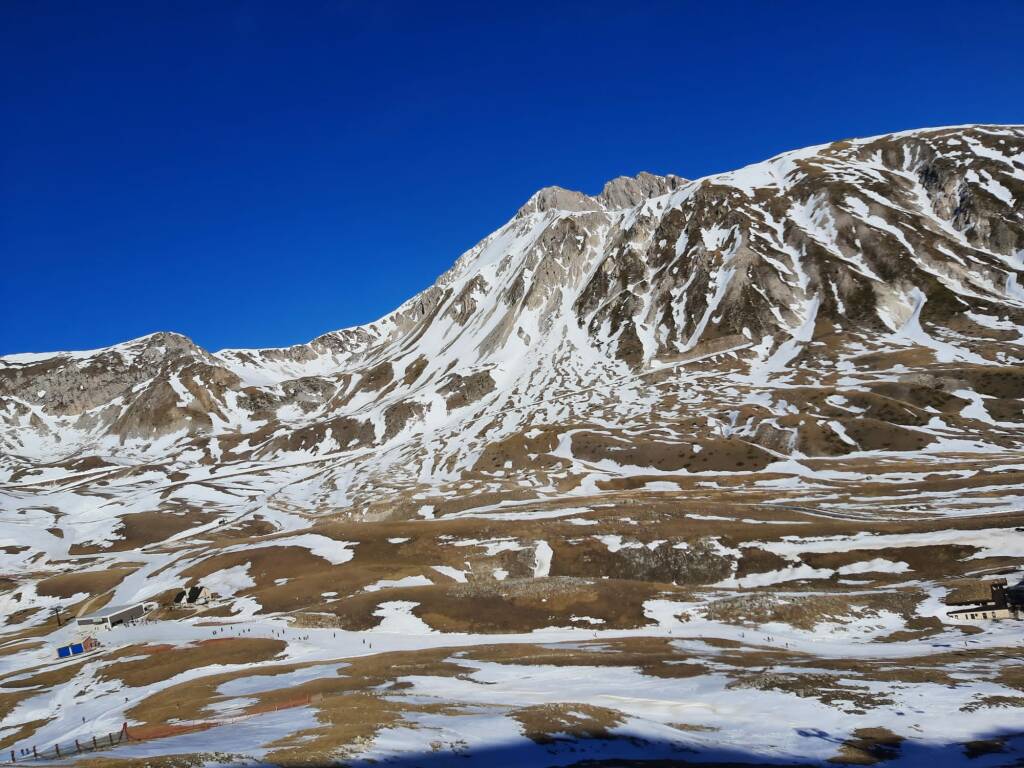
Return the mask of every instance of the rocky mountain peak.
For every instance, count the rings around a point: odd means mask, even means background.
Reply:
[[[578,211],[597,211],[602,210],[601,204],[594,198],[583,193],[557,186],[549,186],[541,189],[532,195],[526,203],[517,211],[516,218],[521,218],[534,213],[540,213],[552,210]]]
[[[685,184],[687,180],[672,174],[661,176],[645,172],[641,172],[634,177],[620,176],[606,183],[602,191],[597,198],[606,208],[613,210],[629,208],[639,205],[648,199],[669,193]]]
[[[642,172],[633,177],[621,176],[606,183],[601,193],[595,196],[557,186],[544,187],[533,195],[517,212],[516,218],[521,218],[531,214],[555,210],[576,212],[591,211],[595,212],[620,210],[636,206],[648,199],[668,193],[682,186],[687,180],[671,174],[663,176]]]

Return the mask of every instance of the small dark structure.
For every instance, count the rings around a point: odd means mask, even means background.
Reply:
[[[949,619],[960,621],[966,621],[997,619],[1024,619],[1024,581],[1008,588],[1006,578],[987,581],[979,581],[954,589],[947,597],[946,604],[950,606],[969,606],[948,612]]]
[[[172,605],[176,608],[192,608],[209,603],[211,595],[209,589],[200,585],[196,585],[180,591],[175,595]]]

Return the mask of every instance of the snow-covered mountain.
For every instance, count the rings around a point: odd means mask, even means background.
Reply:
[[[338,331],[290,348],[207,352],[180,335],[165,332],[92,352],[14,355],[0,359],[1,470],[13,484],[78,466],[135,461],[190,473],[228,464],[293,462],[318,457],[353,466],[345,482],[328,481],[320,502],[358,480],[369,489],[378,476],[452,480],[487,463],[488,450],[532,429],[589,418],[611,432],[692,390],[689,425],[674,425],[679,440],[699,445],[708,435],[741,432],[758,453],[813,456],[873,447],[840,425],[852,412],[828,398],[844,378],[869,377],[854,388],[860,409],[886,423],[892,447],[935,442],[933,432],[905,433],[907,425],[927,426],[935,397],[945,400],[942,434],[969,438],[984,426],[987,439],[1003,444],[1019,433],[1024,314],[1024,127],[971,126],[925,130],[827,144],[787,153],[743,169],[692,181],[646,174],[611,181],[597,197],[551,186],[535,194],[507,224],[466,253],[436,283],[376,323]],[[801,420],[749,389],[799,386],[817,388],[787,401],[800,406]],[[913,391],[910,412],[893,390]]]
[[[677,759],[683,752],[717,763],[877,762],[905,750],[906,763],[964,764],[978,755],[1020,755],[1021,679],[1016,628],[954,624],[941,600],[961,579],[1024,573],[1024,126],[976,126],[912,131],[797,150],[736,171],[696,180],[646,174],[613,180],[596,196],[550,187],[532,196],[507,224],[460,257],[437,282],[380,320],[289,348],[205,351],[181,335],[163,332],[100,350],[0,357],[0,750],[84,744],[127,723],[136,741],[116,746],[113,756],[194,763],[331,764],[341,758],[441,754],[529,740],[516,764],[577,764],[580,760]],[[191,612],[159,607],[142,625],[111,629],[88,659],[54,662],[54,649],[75,639],[75,624],[56,626],[51,610],[82,616],[105,605],[170,602],[183,586],[209,588],[214,601]]]

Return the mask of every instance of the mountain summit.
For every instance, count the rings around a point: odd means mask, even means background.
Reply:
[[[555,186],[543,188],[533,195],[516,213],[517,218],[552,210],[575,211],[615,211],[634,207],[653,197],[661,196],[680,187],[686,180],[673,175],[663,176],[642,172],[635,177],[621,176],[606,183],[601,193],[593,197],[579,192]]]

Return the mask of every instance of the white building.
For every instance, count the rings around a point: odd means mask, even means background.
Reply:
[[[79,625],[83,627],[111,629],[116,626],[129,623],[143,617],[153,606],[149,603],[139,603],[126,606],[109,606],[85,617],[81,617],[77,621]]]

